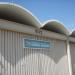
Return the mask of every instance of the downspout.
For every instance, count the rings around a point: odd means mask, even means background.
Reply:
[[[72,67],[71,58],[70,47],[69,36],[67,36],[67,41],[66,39],[67,45],[67,53],[68,59],[69,71],[70,74],[68,75],[73,75],[72,71]]]

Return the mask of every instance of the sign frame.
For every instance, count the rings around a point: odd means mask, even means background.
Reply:
[[[51,45],[52,41],[40,40],[29,38],[23,38],[23,48],[34,49],[49,49],[53,47],[53,45],[52,43]],[[50,43],[50,47],[47,48],[43,47],[45,48],[41,47],[36,47],[38,48],[34,47],[26,47],[25,44],[25,40],[31,40],[39,42],[44,42],[48,43],[46,42]]]

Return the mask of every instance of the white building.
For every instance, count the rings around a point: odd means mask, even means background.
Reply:
[[[41,24],[39,20],[32,14],[26,9],[18,5],[9,3],[1,3],[0,6],[0,75],[72,75],[72,73],[75,74],[74,72],[75,68],[75,57],[74,59],[75,37],[74,39],[75,34],[74,32],[70,35],[69,31],[65,28],[63,24],[58,21],[54,20],[51,20],[47,21],[43,24]]]

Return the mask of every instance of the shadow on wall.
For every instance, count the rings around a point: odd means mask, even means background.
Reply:
[[[74,42],[70,42],[70,49],[71,57],[72,69],[73,75],[75,75],[75,43]]]
[[[49,74],[53,75],[57,74],[55,75],[69,75],[68,68],[67,59],[67,55],[62,56],[62,58],[58,61],[60,62],[56,63],[55,62],[50,56],[50,54],[48,57],[48,54],[44,54],[42,51],[42,53],[40,52],[39,54],[39,50],[37,54],[36,52],[34,53],[29,53],[29,55],[28,55],[24,58],[22,58],[24,59],[20,61],[23,63],[21,63],[24,71],[25,71],[26,74],[29,74],[26,72],[31,72],[32,74],[33,70],[35,74],[37,72],[38,74],[38,71],[42,73],[39,75],[49,75]],[[21,62],[17,63],[16,67],[18,68],[18,66],[20,63]],[[28,52],[29,52],[29,51],[28,50]],[[31,52],[32,52],[32,51],[31,50]],[[48,51],[48,53],[49,53],[49,52]],[[62,62],[63,62],[63,63],[62,64]],[[60,66],[61,66],[61,67],[60,68]]]
[[[3,53],[0,54],[2,54],[2,58],[3,56],[5,61],[6,61],[10,63],[11,63],[11,65],[15,66],[17,63],[25,58],[26,58],[31,55],[35,55],[34,54],[38,56],[40,58],[41,55],[42,57],[44,54],[44,58],[46,56],[51,59],[57,64],[62,58],[63,57],[67,54],[62,50],[58,49],[57,50],[53,50],[43,49],[44,50],[40,49],[42,50],[36,49],[37,50],[33,49],[25,49],[27,50],[23,50],[22,56],[20,58],[20,52],[19,54],[19,58],[16,54],[16,59],[15,59],[15,55],[14,54],[14,59],[12,56],[11,61],[9,57],[8,59],[6,56],[4,58]],[[15,60],[16,60],[16,64],[15,61]],[[15,52],[13,53],[15,54]],[[14,51],[14,50],[13,49],[13,51]],[[3,67],[3,66],[2,65],[2,67]],[[40,56],[39,56],[39,55],[40,55]]]
[[[16,64],[17,71],[18,73],[19,71],[18,64],[20,64],[21,61],[22,65],[20,66],[24,67],[23,71],[24,69],[25,73],[28,72],[33,72],[33,69],[35,73],[36,72],[39,70],[39,73],[41,70],[41,74],[46,75],[50,75],[48,74],[55,75],[53,74],[60,75],[64,75],[66,70],[66,75],[67,75],[68,69],[63,67],[67,66],[66,65],[67,60],[67,56],[65,55],[64,55],[60,58],[58,62],[56,61],[55,63],[55,59],[57,59],[56,55],[55,57],[54,54],[51,53],[54,53],[49,50],[25,50],[24,55],[21,60],[20,58],[19,61],[15,61],[18,63],[15,64],[12,64],[12,61],[11,64],[13,67],[14,70]],[[2,62],[0,62],[1,68],[4,69],[5,69],[4,64],[3,66]],[[63,69],[60,69],[60,65],[61,67]],[[7,61],[6,59],[5,61]],[[38,65],[37,63],[38,61]],[[36,66],[36,70],[35,68]],[[29,71],[26,71],[27,70]]]
[[[5,70],[5,66],[3,64],[1,60],[0,63],[0,71],[1,69]],[[2,72],[0,72],[0,75],[2,75]]]
[[[0,75],[2,75],[1,72]]]

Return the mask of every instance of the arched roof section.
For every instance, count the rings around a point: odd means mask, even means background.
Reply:
[[[73,30],[70,35],[71,37],[75,37],[75,30]]]
[[[23,24],[32,26],[40,28],[41,24],[37,18],[29,11],[21,6],[20,6],[16,4],[3,2],[4,3],[0,3],[0,19],[4,19],[15,22]]]
[[[66,35],[69,35],[69,30],[60,22],[56,20],[50,20],[46,21],[43,25],[43,27],[40,27],[43,29],[54,32]]]

